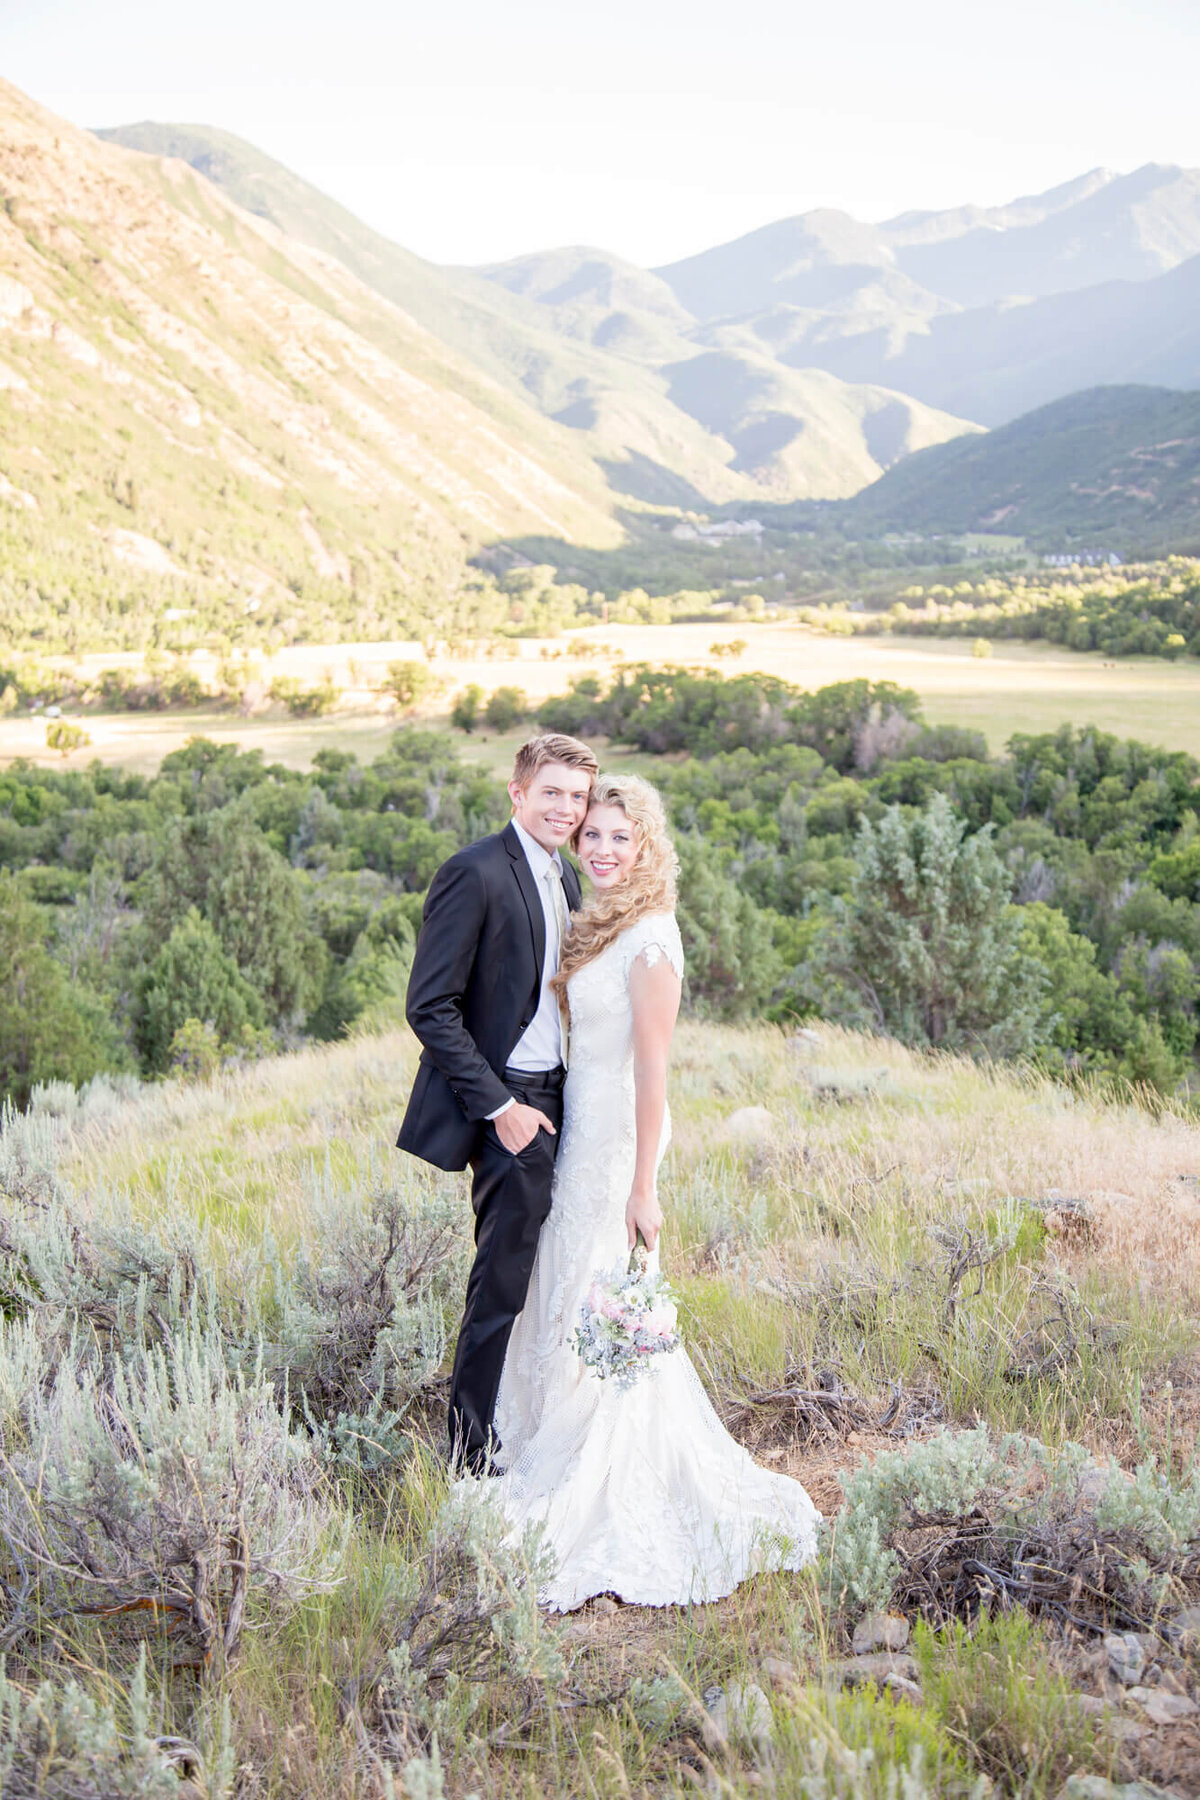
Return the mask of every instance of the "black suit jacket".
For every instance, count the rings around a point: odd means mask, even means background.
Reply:
[[[445,1170],[465,1169],[482,1123],[510,1097],[502,1077],[514,1047],[533,1018],[539,1001],[545,948],[545,922],[537,881],[513,825],[450,856],[435,875],[426,902],[407,993],[406,1018],[422,1046],[420,1065],[397,1142],[399,1147]],[[570,910],[581,904],[578,873],[564,860],[564,894]]]

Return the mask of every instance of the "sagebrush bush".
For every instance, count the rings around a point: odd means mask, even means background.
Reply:
[[[34,1630],[40,1612],[151,1610],[193,1642],[201,1663],[237,1651],[245,1616],[257,1613],[260,1595],[276,1621],[299,1589],[337,1579],[344,1545],[322,1500],[323,1472],[313,1439],[293,1427],[263,1373],[231,1374],[218,1343],[198,1324],[182,1331],[168,1346],[142,1348],[111,1368],[42,1361],[25,1393],[18,1424],[0,1448],[0,1538],[24,1560],[33,1580],[25,1627]],[[5,1631],[9,1643],[22,1620],[20,1607]]]
[[[1111,1462],[1086,1489],[1080,1477],[1098,1472],[1095,1460],[1082,1445],[1070,1443],[1053,1450],[1034,1439],[1013,1434],[997,1439],[983,1425],[971,1431],[944,1430],[909,1449],[887,1452],[842,1480],[846,1510],[822,1525],[822,1578],[831,1603],[851,1615],[894,1602],[903,1567],[897,1543],[902,1533],[937,1527],[939,1547],[948,1570],[957,1569],[960,1555],[973,1560],[975,1575],[957,1594],[958,1604],[984,1604],[997,1581],[1006,1595],[1034,1605],[1061,1602],[1070,1592],[1073,1569],[1088,1568],[1088,1590],[1095,1599],[1119,1593],[1123,1607],[1136,1606],[1149,1623],[1181,1576],[1191,1568],[1200,1538],[1200,1472],[1192,1468],[1178,1483],[1153,1461],[1142,1464],[1132,1480]],[[926,1605],[937,1608],[933,1586],[922,1588],[910,1557],[904,1573]],[[1063,1594],[1057,1594],[1052,1578],[1062,1580]]]
[[[72,1678],[58,1688],[46,1681],[27,1688],[10,1678],[4,1660],[0,1657],[0,1790],[7,1800],[179,1800],[181,1760],[204,1775],[205,1800],[226,1800],[233,1790],[234,1765],[228,1708],[222,1709],[217,1738],[207,1761],[190,1745],[156,1736],[152,1728],[144,1646],[136,1664],[124,1708],[93,1695]]]
[[[412,1405],[431,1385],[443,1360],[447,1342],[447,1310],[461,1286],[465,1248],[461,1205],[447,1194],[410,1189],[395,1181],[379,1186],[365,1207],[348,1206],[344,1195],[314,1195],[312,1247],[302,1246],[291,1268],[276,1273],[278,1321],[270,1353],[280,1391],[285,1388],[326,1450],[340,1463],[370,1474],[396,1464],[405,1447],[400,1425]]]

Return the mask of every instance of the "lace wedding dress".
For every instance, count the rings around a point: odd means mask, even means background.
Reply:
[[[818,1514],[800,1483],[760,1468],[723,1428],[684,1349],[657,1356],[634,1386],[623,1390],[586,1370],[569,1342],[587,1288],[597,1272],[623,1267],[628,1257],[625,1212],[635,1165],[636,1137],[630,973],[637,958],[652,966],[664,955],[682,976],[683,950],[674,916],[660,913],[640,920],[570,979],[571,1057],[551,1212],[542,1230],[525,1308],[516,1322],[505,1361],[496,1412],[502,1473],[482,1483],[517,1535],[531,1522],[540,1524],[558,1567],[539,1598],[554,1609],[568,1612],[595,1594],[612,1592],[631,1604],[658,1605],[711,1601],[728,1593],[750,1574],[770,1568],[798,1568],[813,1556]],[[659,1160],[669,1139],[669,1117],[664,1120]]]

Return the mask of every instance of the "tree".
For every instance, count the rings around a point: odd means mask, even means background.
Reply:
[[[1169,898],[1200,901],[1200,834],[1194,834],[1179,848],[1160,854],[1152,860],[1146,872],[1147,879]]]
[[[158,1073],[168,1068],[177,1036],[190,1021],[211,1027],[219,1042],[237,1037],[246,1025],[262,1026],[262,1002],[222,944],[212,925],[193,906],[171,931],[168,939],[140,978],[137,1035],[140,1049],[149,1067]]]
[[[862,820],[856,842],[857,869],[848,902],[838,901],[817,952],[825,974],[840,984],[851,1015],[902,1041],[1013,1056],[1032,1047],[1043,978],[1037,965],[1020,955],[1020,911],[1010,905],[1011,878],[996,852],[989,826],[971,836],[945,796],[937,793],[922,812],[907,815],[894,805],[877,824]]]
[[[485,720],[490,729],[500,732],[506,732],[521,724],[528,715],[528,705],[524,691],[514,686],[501,686],[490,695],[487,701],[484,714]]]
[[[480,705],[483,698],[482,688],[477,684],[472,683],[465,687],[457,697],[451,709],[450,720],[454,727],[469,734],[474,730],[479,720]]]
[[[58,719],[47,723],[46,732],[46,743],[48,748],[58,750],[65,759],[75,750],[90,745],[92,741],[89,734],[81,727],[66,720]]]
[[[677,914],[685,953],[685,1003],[690,1013],[727,1020],[742,1019],[762,1011],[785,971],[774,946],[773,915],[756,905],[723,868],[720,857],[699,838],[683,837],[676,841],[681,865]]]
[[[304,920],[302,880],[284,857],[269,844],[252,816],[252,793],[229,806],[183,819],[166,835],[143,887],[144,925],[151,942],[163,943],[191,907],[210,923],[222,948],[262,1001],[272,1023],[294,1022],[315,1002],[323,986],[327,957],[323,944]]]
[[[426,663],[409,660],[389,663],[386,684],[386,690],[392,693],[401,711],[407,714],[416,710],[425,699],[432,698],[441,688],[443,684]]]
[[[10,874],[0,875],[0,1095],[23,1107],[34,1085],[54,1079],[82,1083],[103,1069],[117,1068],[128,1062],[128,1053],[111,1021],[111,1010],[85,985],[72,981],[46,946],[43,915]]]
[[[1040,1065],[1057,1074],[1072,1070],[1102,1073],[1119,1072],[1125,1054],[1138,1039],[1138,1021],[1129,998],[1113,975],[1098,967],[1096,947],[1091,940],[1072,931],[1064,912],[1039,900],[1019,907],[1021,953],[1045,970],[1040,1018],[1037,1034],[1037,1059]]]

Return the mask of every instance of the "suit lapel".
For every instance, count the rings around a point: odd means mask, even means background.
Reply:
[[[564,856],[562,860],[563,874],[563,885],[569,911],[577,910],[581,904],[581,888],[578,874],[574,867]]]
[[[546,951],[545,920],[537,883],[517,833],[510,822],[500,836],[511,859],[513,873],[526,909],[531,929],[537,978],[540,982]]]

